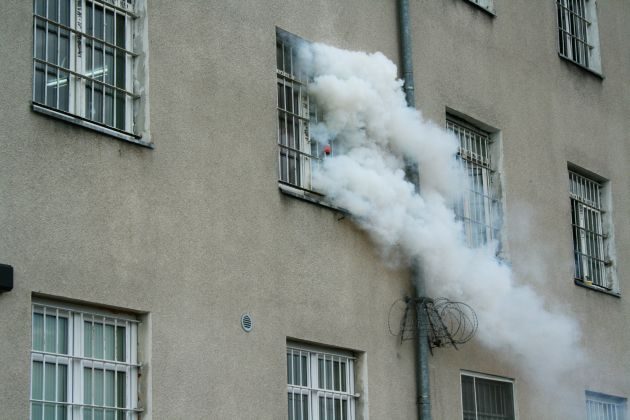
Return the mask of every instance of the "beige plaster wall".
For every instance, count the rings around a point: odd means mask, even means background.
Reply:
[[[389,305],[409,291],[408,272],[385,267],[366,236],[338,213],[282,195],[277,188],[275,26],[305,38],[347,48],[382,52],[397,62],[398,50],[395,1],[226,2],[149,0],[150,127],[154,151],[31,112],[32,66],[32,3],[13,1],[0,5],[0,81],[0,261],[15,267],[15,290],[0,297],[1,420],[28,417],[30,354],[30,304],[33,293],[150,313],[141,345],[147,350],[152,392],[149,417],[158,418],[277,419],[286,417],[286,374],[285,347],[287,338],[356,350],[367,362],[369,414],[374,420],[415,418],[414,350],[411,342],[401,343],[387,331]],[[443,122],[446,106],[502,130],[503,182],[509,256],[522,281],[535,281],[551,305],[561,305],[583,323],[585,349],[598,361],[572,376],[574,404],[582,404],[584,388],[626,396],[630,387],[629,334],[624,326],[630,311],[625,301],[573,286],[566,165],[568,160],[612,180],[617,268],[623,294],[627,288],[630,191],[628,184],[628,117],[630,110],[629,6],[624,0],[601,2],[599,10],[604,81],[557,57],[554,2],[497,2],[497,17],[492,17],[461,0],[411,0],[417,102],[427,117]],[[466,369],[516,378],[520,419],[546,418],[554,399],[522,381],[510,362],[471,343],[458,352],[442,349],[430,360],[435,419],[457,419],[460,415],[459,371]],[[245,334],[238,325],[241,312],[252,312],[255,330]],[[531,255],[543,262],[542,278],[531,279],[528,270]],[[525,219],[531,223],[526,235],[518,234]]]

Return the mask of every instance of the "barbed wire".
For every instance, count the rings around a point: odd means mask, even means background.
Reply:
[[[425,311],[424,324],[428,331],[428,338],[431,348],[445,347],[461,345],[472,339],[478,328],[478,319],[472,307],[465,303],[450,300],[442,297],[434,299],[425,298],[415,299],[405,297],[394,302],[390,307],[388,319],[388,325],[390,333],[395,336],[399,336],[401,341],[410,340],[418,336],[417,310]]]

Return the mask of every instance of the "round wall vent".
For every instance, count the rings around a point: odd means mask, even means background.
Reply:
[[[253,326],[253,321],[250,313],[243,313],[241,316],[241,325],[243,329],[245,332],[249,332],[252,330]]]

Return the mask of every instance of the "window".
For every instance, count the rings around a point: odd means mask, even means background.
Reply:
[[[586,391],[586,400],[587,420],[626,420],[626,411],[627,399],[589,391]]]
[[[138,55],[134,50],[134,44],[138,45],[140,37],[133,37],[137,16],[134,10],[135,0],[34,0],[33,109],[62,119],[110,133],[139,137],[142,130],[134,122],[134,109],[140,106],[140,96],[134,92],[134,69]]]
[[[457,218],[463,222],[466,241],[469,246],[475,247],[482,246],[494,239],[499,239],[500,219],[500,204],[498,190],[498,180],[492,160],[492,140],[489,133],[469,124],[449,116],[446,123],[447,130],[453,133],[459,141],[458,160],[467,176],[467,189],[462,200],[456,206],[455,211]]]
[[[31,391],[31,419],[36,420],[92,419],[131,420],[137,419],[137,383],[139,366],[137,362],[137,322],[134,318],[118,314],[114,315],[104,311],[90,310],[58,304],[32,303]]]
[[[513,381],[506,379],[473,374],[462,374],[461,377],[463,410],[463,420],[511,420],[515,419],[514,401],[513,394]]]
[[[610,236],[606,231],[609,214],[604,206],[604,200],[602,196],[603,185],[599,182],[570,170],[569,175],[570,186],[569,186],[571,209],[574,256],[575,266],[575,279],[587,285],[617,292],[612,269],[612,264],[608,256],[608,251]]]
[[[321,161],[324,155],[331,153],[331,146],[323,147],[311,138],[309,130],[310,124],[317,121],[316,105],[309,100],[308,89],[308,79],[300,68],[298,53],[299,45],[305,41],[278,28],[276,41],[278,99],[277,97],[278,119],[278,130],[277,134],[278,150],[278,169],[280,186],[305,191],[312,192],[312,171]]]
[[[287,348],[288,415],[288,420],[355,420],[354,367],[354,359],[352,353],[343,351],[316,349],[290,344]]]
[[[597,72],[601,72],[601,67],[599,51],[599,37],[597,25],[597,21],[596,4],[595,0],[556,0],[559,38],[558,39],[558,49],[560,56],[568,59],[579,65]]]
[[[495,13],[494,6],[494,1],[492,0],[466,0],[493,14]]]

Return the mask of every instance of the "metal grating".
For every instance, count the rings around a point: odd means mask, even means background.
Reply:
[[[466,240],[469,246],[476,247],[481,246],[499,237],[500,209],[500,202],[496,194],[497,189],[494,185],[494,174],[491,158],[491,140],[488,133],[453,119],[447,119],[446,128],[455,135],[459,142],[458,159],[464,171],[467,175],[468,187],[463,199],[457,204],[455,210],[457,218],[463,222]]]
[[[587,416],[587,420],[626,420],[626,408],[627,400],[623,398],[609,396],[604,394],[600,394],[587,391],[586,406]]]
[[[355,416],[354,374],[354,359],[349,356],[321,351],[315,351],[288,346],[287,351],[288,416],[288,420],[353,420]]]
[[[107,418],[132,420],[137,418],[136,398],[138,365],[136,360],[137,320],[108,316],[61,307],[33,303],[32,312],[31,388],[31,419]]]
[[[308,93],[308,78],[300,67],[298,55],[299,44],[306,41],[278,29],[276,43],[277,69],[277,89],[278,129],[277,133],[278,151],[278,165],[279,181],[296,188],[306,190],[312,190],[312,171],[321,163],[324,156],[331,153],[330,145],[326,150],[310,137],[310,124],[317,122],[317,107],[310,100]]]
[[[461,375],[463,414],[464,420],[484,420],[488,419],[499,420],[515,420],[514,408],[513,385],[511,382],[500,380],[494,380],[473,376]]]
[[[607,259],[605,253],[605,236],[603,230],[602,216],[604,212],[602,205],[601,191],[602,187],[600,183],[569,170],[569,185],[571,208],[575,266],[575,279],[608,289],[612,289],[612,284],[607,275]]]
[[[33,63],[33,102],[51,109],[74,115],[107,127],[129,132],[133,130],[132,111],[134,99],[140,97],[132,91],[132,79],[133,59],[138,55],[132,50],[133,0],[93,0],[34,0],[33,19],[34,40]]]
[[[588,33],[591,22],[587,19],[586,2],[591,0],[556,0],[559,37],[559,41],[558,48],[561,55],[577,63],[586,67],[590,67],[590,55],[594,46],[589,43],[589,37]]]

